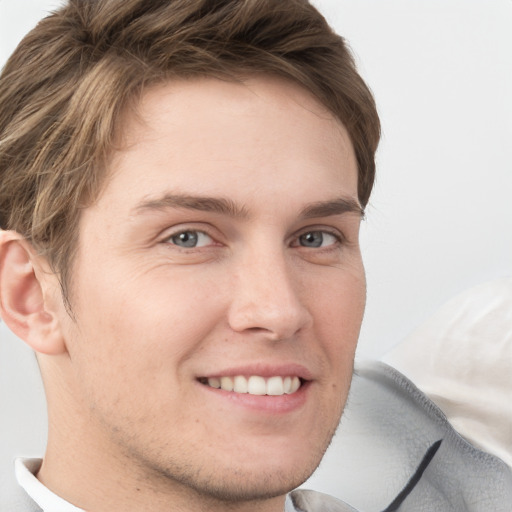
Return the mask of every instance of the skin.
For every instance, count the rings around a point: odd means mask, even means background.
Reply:
[[[48,449],[38,479],[59,495],[87,511],[125,510],[179,510],[242,510],[283,511],[284,495],[305,480],[316,468],[337,426],[348,393],[356,344],[365,305],[365,280],[358,239],[361,213],[357,198],[357,165],[347,130],[308,93],[292,83],[261,76],[240,84],[208,79],[173,82],[146,92],[136,114],[126,113],[124,121],[124,147],[113,155],[106,186],[97,201],[82,212],[79,244],[72,271],[71,298],[74,320],[66,312],[55,277],[44,271],[45,266],[22,240],[8,250],[31,261],[42,299],[31,306],[44,308],[47,332],[45,340],[28,329],[25,337],[38,351],[48,398],[50,426]],[[205,386],[200,379],[239,371],[250,375],[300,373],[307,382],[295,396],[249,398]],[[197,247],[183,247],[183,241],[198,236]]]

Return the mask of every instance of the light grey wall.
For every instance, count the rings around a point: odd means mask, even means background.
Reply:
[[[373,89],[382,118],[383,138],[378,157],[378,178],[362,237],[368,277],[368,307],[360,345],[362,355],[380,354],[395,343],[452,296],[476,283],[512,273],[512,168],[512,0],[428,0],[319,0],[339,32],[347,37],[355,52],[362,72]]]
[[[368,306],[360,343],[359,356],[378,357],[429,316],[446,300],[472,285],[501,276],[512,275],[512,64],[512,0],[430,0],[426,2],[411,0],[316,0],[317,4],[351,44],[362,72],[375,93],[383,124],[383,139],[378,156],[378,178],[375,193],[368,209],[362,236],[368,279]],[[42,453],[46,431],[43,394],[34,359],[30,352],[0,323],[0,478],[6,478],[13,454],[35,454]],[[22,35],[46,12],[60,2],[43,0],[0,0],[0,63],[8,56]],[[312,486],[336,494],[336,457],[331,456],[311,481]]]

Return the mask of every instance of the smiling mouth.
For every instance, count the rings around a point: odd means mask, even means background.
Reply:
[[[237,376],[233,377],[227,376],[222,377],[204,378],[200,378],[199,382],[205,386],[230,392],[262,396],[266,395],[271,396],[281,396],[296,393],[301,387],[303,383],[302,379],[296,376],[289,376],[285,377],[277,376],[266,378],[259,376],[252,376],[248,377],[242,376]]]

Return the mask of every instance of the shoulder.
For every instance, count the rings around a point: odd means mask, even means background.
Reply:
[[[34,502],[12,476],[12,478],[6,477],[7,478],[2,478],[0,488],[0,512],[42,512],[41,508]]]
[[[499,458],[472,445],[456,431],[438,406],[400,372],[383,363],[358,363],[349,399],[339,431],[337,453],[337,478],[339,494],[359,508],[381,510],[400,497],[404,510],[432,510],[441,511],[464,510],[474,512],[509,512],[512,499],[512,470]]]

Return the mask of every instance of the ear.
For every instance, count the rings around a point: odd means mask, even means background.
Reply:
[[[60,287],[54,283],[58,280],[55,276],[46,269],[42,258],[38,256],[32,246],[19,234],[13,231],[0,231],[0,315],[7,325],[17,336],[25,341],[32,349],[41,354],[54,355],[61,354],[66,351],[56,307],[56,294],[60,292]]]

